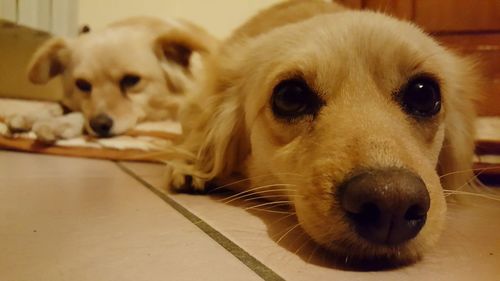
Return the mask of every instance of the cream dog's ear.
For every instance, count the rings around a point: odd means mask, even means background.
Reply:
[[[439,158],[438,171],[441,177],[442,184],[444,188],[451,189],[463,188],[473,180],[472,161],[474,151],[475,123],[476,112],[475,106],[480,98],[480,95],[483,85],[476,61],[470,58],[461,58],[453,56],[453,62],[448,70],[448,76],[454,78],[449,81],[453,81],[448,90],[450,92],[446,95],[445,108],[445,137],[442,149]]]
[[[165,72],[167,81],[169,86],[173,92],[183,92],[185,85],[189,83],[193,69],[191,56],[195,53],[200,54],[202,63],[211,53],[213,53],[220,42],[207,32],[201,28],[186,22],[180,22],[177,26],[166,28],[160,32],[154,43],[154,50],[160,60],[165,63],[162,66]]]
[[[218,40],[216,39],[203,29],[193,24],[186,22],[180,22],[178,26],[168,28],[161,32],[155,41],[156,51],[159,51],[166,59],[185,67],[189,66],[189,60],[193,52],[197,52],[204,56],[213,52],[218,44]]]
[[[30,81],[36,84],[43,84],[48,82],[52,78],[62,73],[68,64],[70,57],[70,51],[67,42],[61,38],[54,38],[43,44],[34,54],[28,67],[28,77]]]

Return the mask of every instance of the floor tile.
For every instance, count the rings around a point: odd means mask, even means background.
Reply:
[[[500,204],[487,200],[481,200],[471,208],[459,207],[455,204],[450,204],[446,230],[437,246],[420,262],[414,265],[391,271],[375,272],[359,272],[340,270],[330,263],[326,256],[311,243],[307,243],[307,236],[302,233],[296,225],[293,215],[272,213],[256,208],[248,208],[250,202],[233,201],[229,204],[224,203],[224,197],[216,196],[203,196],[184,194],[169,194],[168,196],[205,221],[259,260],[286,280],[454,280],[497,280],[500,275],[500,225],[498,221],[500,214]],[[164,167],[160,165],[126,163],[125,166],[138,174],[158,189],[162,189]]]
[[[43,280],[255,280],[262,279],[193,224],[134,179],[119,169],[114,162],[38,155],[0,151],[0,281]]]

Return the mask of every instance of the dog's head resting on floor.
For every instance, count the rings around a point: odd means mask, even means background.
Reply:
[[[183,100],[185,92],[189,91],[204,57],[214,49],[217,43],[215,39],[202,29],[190,23],[178,20],[165,21],[146,17],[140,17],[123,20],[110,25],[101,31],[84,32],[74,39],[54,38],[42,45],[35,54],[28,69],[28,76],[32,82],[42,84],[61,74],[64,88],[63,104],[73,111],[81,111],[86,118],[86,128],[89,133],[101,136],[119,135],[132,128],[140,121],[176,118],[179,104]],[[200,56],[193,56],[196,52]]]
[[[192,151],[196,157],[181,165],[174,162],[169,169],[171,188],[182,188],[183,180],[178,176],[184,174],[192,177],[190,184],[195,188],[203,188],[204,180],[227,184],[233,175],[242,175],[252,181],[239,188],[262,193],[263,197],[290,202],[303,229],[318,243],[340,255],[359,260],[386,259],[399,263],[414,262],[436,242],[443,226],[446,208],[443,187],[453,188],[466,183],[471,173],[458,173],[441,178],[445,174],[470,169],[473,147],[473,98],[478,92],[473,63],[446,50],[414,25],[378,13],[365,11],[342,11],[320,15],[312,14],[310,18],[280,25],[275,22],[280,15],[271,9],[255,19],[241,29],[223,45],[211,64],[211,79],[207,80],[204,105],[196,104],[201,98],[191,101],[192,112],[185,126],[187,134],[182,147]],[[320,1],[291,1],[303,5],[330,5]],[[265,27],[266,17],[272,17],[271,27]],[[193,112],[201,112],[197,117]]]

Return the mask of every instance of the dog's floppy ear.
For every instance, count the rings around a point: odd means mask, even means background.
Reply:
[[[180,21],[178,25],[168,28],[161,32],[155,41],[155,46],[167,60],[174,62],[184,67],[188,67],[189,65],[191,55],[195,52],[199,53],[203,56],[207,55],[213,52],[218,44],[217,40],[202,28],[188,22],[184,22]]]
[[[481,90],[483,86],[478,69],[474,60],[470,58],[464,58],[454,57],[455,67],[450,68],[449,76],[452,77],[453,84],[449,86],[448,93],[445,97],[445,137],[442,149],[440,153],[438,169],[441,179],[444,188],[451,189],[464,188],[473,178],[472,163],[475,144],[474,140],[475,134],[475,121],[476,113],[475,106],[480,98]]]
[[[36,84],[43,84],[48,82],[52,78],[62,73],[67,66],[69,59],[69,50],[67,42],[61,38],[55,38],[49,40],[40,47],[38,49],[33,56],[28,67],[28,77],[30,81]]]
[[[207,32],[201,28],[187,22],[178,22],[180,24],[166,28],[160,32],[154,43],[155,52],[161,61],[165,63],[162,65],[169,86],[173,92],[183,92],[185,86],[191,78],[191,73],[193,69],[192,65],[192,57],[194,53],[198,53],[203,61],[215,50],[218,44],[218,40],[213,37]]]
[[[197,95],[190,96],[181,112],[184,139],[181,146],[183,150],[193,152],[192,159],[186,159],[188,164],[186,173],[210,182],[217,178],[222,178],[238,170],[243,165],[249,150],[242,97],[239,93],[241,85],[233,75],[215,75],[219,72],[212,62],[207,65],[206,72],[208,76],[201,85]],[[223,78],[218,80],[216,76]]]

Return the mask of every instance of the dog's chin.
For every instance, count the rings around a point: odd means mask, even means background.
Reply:
[[[423,253],[423,249],[418,249],[412,241],[400,245],[392,246],[387,246],[372,244],[368,242],[356,240],[339,239],[325,243],[318,243],[330,253],[332,257],[338,264],[348,267],[353,270],[386,270],[405,266],[413,264],[419,261],[422,257]]]

